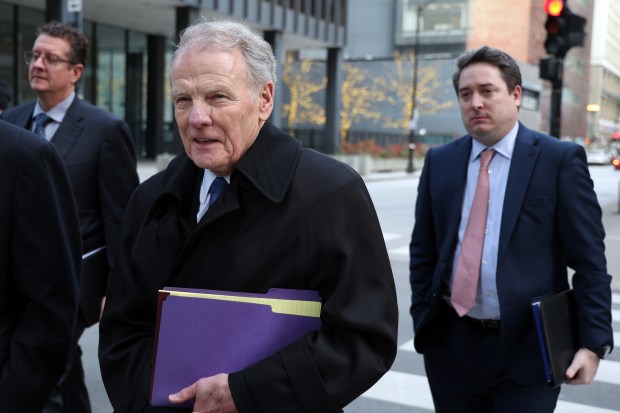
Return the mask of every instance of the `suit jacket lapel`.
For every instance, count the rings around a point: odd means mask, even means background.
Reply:
[[[82,102],[77,96],[71,105],[58,129],[54,135],[51,141],[56,147],[64,160],[70,151],[79,138],[82,132],[84,126],[83,123]]]
[[[18,110],[20,112],[15,114],[15,119],[11,122],[25,129],[31,130],[32,122],[32,117],[34,110],[35,105],[36,101],[32,101],[24,106],[23,109]]]
[[[500,235],[498,256],[501,256],[506,247],[519,215],[529,183],[531,179],[534,167],[539,154],[539,150],[536,146],[536,138],[531,131],[520,124],[511,162],[504,202]]]
[[[449,157],[450,161],[450,165],[445,166],[448,172],[450,185],[441,188],[451,200],[445,204],[449,206],[447,227],[449,230],[448,236],[452,239],[449,244],[452,250],[456,244],[462,214],[463,202],[467,180],[468,166],[470,158],[472,145],[472,139],[470,135],[465,139],[461,139],[453,149],[455,153]]]

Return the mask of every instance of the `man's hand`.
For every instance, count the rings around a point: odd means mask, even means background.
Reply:
[[[590,384],[593,380],[596,374],[600,361],[600,359],[598,355],[590,350],[583,348],[577,351],[571,364],[566,371],[567,383],[575,385],[580,384]]]
[[[228,383],[228,375],[223,373],[211,377],[203,378],[174,394],[169,395],[170,402],[175,403],[182,403],[195,398],[196,400],[193,409],[194,413],[237,413],[236,407],[233,400]]]

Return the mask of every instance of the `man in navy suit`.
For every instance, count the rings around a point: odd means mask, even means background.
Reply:
[[[569,384],[587,384],[594,378],[600,361],[613,347],[611,323],[611,276],[607,274],[601,213],[589,174],[583,148],[528,129],[517,120],[522,96],[521,75],[516,62],[504,52],[486,46],[459,56],[453,80],[464,124],[469,134],[449,144],[428,150],[420,179],[413,232],[410,247],[411,314],[414,324],[416,350],[424,354],[425,367],[437,412],[553,412],[560,390],[546,383],[530,302],[535,297],[557,293],[569,288],[568,267],[575,271],[572,281],[580,325],[579,338],[580,346],[566,374]],[[460,317],[451,303],[454,275],[463,245],[463,238],[470,213],[480,166],[480,153],[491,148],[496,152],[488,168],[490,179],[488,208],[477,291],[473,308]]]
[[[80,269],[80,234],[78,218],[68,178],[59,155],[52,145],[22,128],[0,121],[0,233],[0,412],[40,413],[52,390],[64,372],[72,344],[74,328],[79,306],[77,277]]]
[[[80,277],[81,309],[78,320],[75,355],[70,361],[67,375],[62,380],[57,396],[50,401],[55,407],[48,406],[47,412],[66,412],[88,413],[90,408],[81,361],[81,353],[77,341],[84,328],[98,321],[107,279],[107,268],[112,259],[123,213],[130,197],[139,181],[136,168],[136,156],[129,128],[125,122],[109,112],[85,102],[76,95],[75,88],[84,70],[88,51],[88,40],[84,35],[71,26],[57,22],[51,22],[38,27],[36,39],[31,52],[27,52],[25,57],[29,65],[29,78],[31,87],[37,94],[37,100],[5,111],[2,115],[2,119],[39,133],[56,146],[62,157],[70,179],[80,219],[82,238],[83,254],[105,247],[104,251],[107,255],[101,270],[96,272],[83,272]],[[34,120],[38,114],[47,114],[47,119],[38,129]]]

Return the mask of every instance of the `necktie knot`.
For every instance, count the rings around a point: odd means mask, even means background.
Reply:
[[[496,151],[492,149],[488,149],[490,150],[484,150],[480,155],[480,168],[488,168],[489,165],[493,157],[496,153]]]
[[[35,125],[34,133],[44,138],[45,138],[45,128],[52,120],[53,119],[46,114],[44,113],[40,113],[34,117]]]
[[[209,189],[208,194],[210,195],[208,203],[208,207],[210,208],[220,195],[228,183],[223,177],[217,177],[212,183]]]

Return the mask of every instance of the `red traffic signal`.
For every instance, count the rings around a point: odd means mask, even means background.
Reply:
[[[544,7],[545,10],[548,15],[553,16],[560,16],[563,10],[564,6],[564,0],[545,0]]]
[[[544,45],[547,52],[554,57],[564,58],[570,48],[576,46],[582,46],[584,42],[586,20],[584,17],[574,14],[565,3],[563,0],[546,0],[544,6],[547,16],[545,27],[547,35]]]

